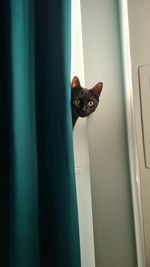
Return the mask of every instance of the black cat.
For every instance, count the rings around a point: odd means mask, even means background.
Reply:
[[[88,116],[92,113],[94,112],[97,107],[99,102],[99,98],[103,87],[103,83],[101,82],[98,83],[91,89],[82,88],[79,81],[78,77],[75,76],[72,80],[71,85],[71,102],[72,114],[72,118],[73,128],[76,122],[79,117],[84,117]]]

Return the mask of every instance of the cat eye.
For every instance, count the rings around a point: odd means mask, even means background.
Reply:
[[[95,104],[94,103],[93,101],[89,101],[88,103],[89,107],[91,107]]]
[[[80,104],[80,100],[78,99],[77,98],[74,102],[74,104],[78,106]]]

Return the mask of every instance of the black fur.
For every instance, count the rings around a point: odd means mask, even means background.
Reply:
[[[101,83],[97,84],[96,86],[91,89],[82,88],[80,85],[79,79],[76,77],[74,77],[72,81],[71,89],[71,100],[72,116],[73,128],[76,122],[79,117],[86,117],[93,113],[96,109],[98,105],[99,101],[99,97],[102,89],[103,84]]]

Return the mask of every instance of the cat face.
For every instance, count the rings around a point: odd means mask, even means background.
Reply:
[[[88,89],[90,90],[81,87],[79,79],[75,76],[72,81],[71,86],[71,102],[72,110],[73,114],[75,114],[79,117],[84,117],[88,116],[92,113],[94,112],[98,105],[99,101],[99,96],[100,96],[103,85],[101,82],[97,84],[91,89]]]

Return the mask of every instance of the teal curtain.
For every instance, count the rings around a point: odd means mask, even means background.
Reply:
[[[71,59],[70,50],[71,43],[70,38],[71,11],[70,0],[0,0],[0,52],[1,56],[0,65],[0,216],[0,266],[21,267],[80,267],[80,253],[78,220],[72,142],[72,128],[70,104],[70,63]]]

